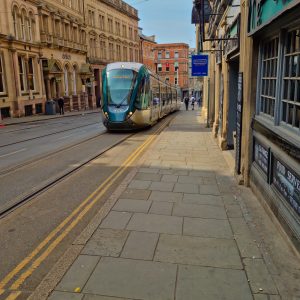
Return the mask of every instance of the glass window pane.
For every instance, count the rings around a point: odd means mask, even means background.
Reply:
[[[284,80],[284,90],[283,97],[284,99],[288,99],[288,80]]]
[[[300,102],[300,80],[298,80],[297,83],[297,91],[296,102]]]
[[[292,101],[294,101],[295,87],[295,82],[296,81],[292,80],[290,82],[290,92],[289,99]]]
[[[298,106],[296,107],[295,120],[295,127],[298,128],[299,128],[300,118],[300,106]]]
[[[286,118],[287,108],[287,104],[288,103],[284,102],[282,104],[282,119],[281,117],[282,121],[286,122]]]
[[[288,104],[288,118],[287,123],[291,124],[292,126],[293,118],[293,110],[294,106],[290,104]]]
[[[292,64],[291,65],[291,77],[296,77],[296,73],[298,61],[298,56],[293,56],[291,59]]]

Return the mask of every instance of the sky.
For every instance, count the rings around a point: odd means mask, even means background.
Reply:
[[[193,4],[193,0],[124,0],[130,5],[137,9],[140,18],[139,25],[143,30],[143,34],[148,36],[155,35],[157,43],[172,43],[181,42],[189,44],[190,48],[195,48],[195,26],[191,24],[191,13]]]

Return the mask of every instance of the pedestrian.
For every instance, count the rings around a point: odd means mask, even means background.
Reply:
[[[191,98],[192,110],[194,110],[195,101],[195,97],[193,96],[191,96]]]
[[[64,98],[63,97],[59,97],[58,102],[59,109],[60,115],[64,115]]]
[[[186,97],[185,96],[184,101],[186,107],[186,111],[188,111],[189,99],[190,98]]]

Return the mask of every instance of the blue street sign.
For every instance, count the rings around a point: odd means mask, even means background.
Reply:
[[[208,76],[208,55],[204,54],[200,54],[202,55],[193,55],[192,58],[192,76]]]

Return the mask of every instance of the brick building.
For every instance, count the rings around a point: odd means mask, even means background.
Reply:
[[[169,44],[157,44],[154,51],[155,61],[156,68],[159,75],[165,78],[165,80],[180,87],[184,95],[189,93],[189,45],[182,43],[171,43]]]
[[[144,64],[151,70],[156,73],[156,67],[154,51],[157,44],[155,41],[155,37],[154,35],[150,36],[146,36],[142,34],[142,32],[141,27],[139,31],[140,43],[140,62]]]

